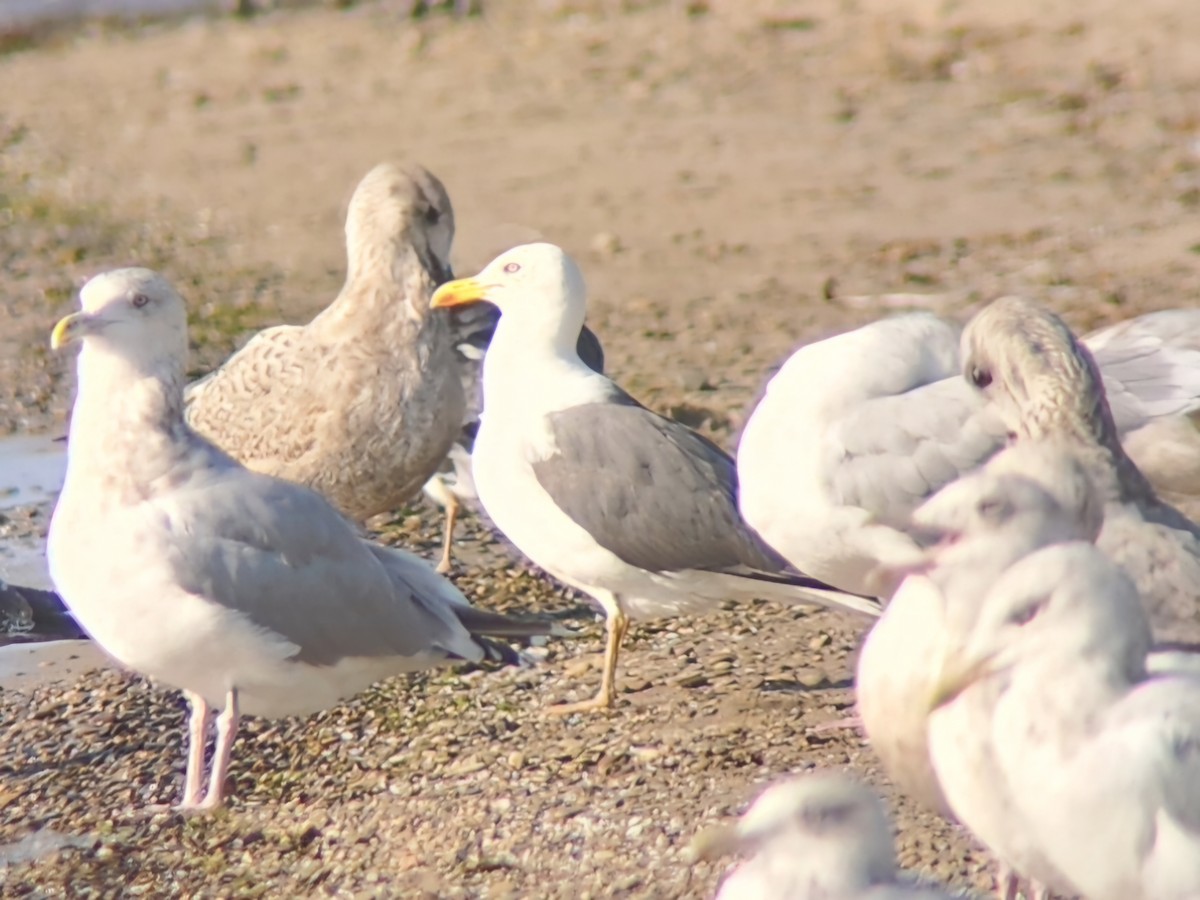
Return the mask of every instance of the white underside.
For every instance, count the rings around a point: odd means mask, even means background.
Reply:
[[[245,616],[197,597],[185,597],[174,603],[167,617],[161,607],[134,612],[129,606],[110,614],[111,606],[72,606],[69,592],[63,596],[84,629],[118,662],[165,685],[199,694],[211,705],[220,709],[230,688],[236,686],[243,714],[271,717],[308,714],[329,707],[387,677],[450,662],[441,651],[414,656],[342,659],[332,666],[315,666],[290,659],[297,647],[276,635],[253,625]]]
[[[868,739],[893,782],[910,796],[937,812],[948,815],[950,811],[934,771],[927,734],[928,710],[945,654],[945,625],[940,591],[928,577],[913,575],[904,581],[862,644],[856,674],[856,706]]]

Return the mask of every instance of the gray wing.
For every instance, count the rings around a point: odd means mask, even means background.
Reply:
[[[738,514],[736,470],[733,460],[714,444],[679,424],[651,412],[623,394],[606,403],[585,404],[548,415],[558,454],[533,464],[535,476],[560,509],[593,536],[599,544],[632,566],[658,572],[694,569],[721,571],[745,566],[770,572],[780,567]]]
[[[961,377],[951,377],[900,394],[867,400],[853,407],[830,432],[828,451],[832,494],[843,505],[864,508],[885,524],[905,530],[916,507],[940,488],[982,464],[1005,445],[1006,429],[998,416]]]
[[[234,468],[201,474],[160,501],[170,524],[168,555],[174,581],[184,589],[244,614],[253,623],[280,635],[298,646],[296,660],[326,666],[348,656],[410,656],[436,649],[473,656],[467,634],[441,614],[431,614],[423,607],[438,598],[423,598],[419,604],[392,579],[348,523],[319,495],[298,485]]]
[[[1166,310],[1125,321],[1087,336],[1084,341],[1093,354],[1102,372],[1106,392],[1118,429],[1122,432],[1133,430],[1156,418],[1184,414],[1200,408],[1200,310]]]
[[[1114,715],[1104,724],[1107,734],[1105,760],[1097,760],[1098,765],[1110,767],[1112,759],[1122,759],[1143,780],[1132,799],[1147,804],[1149,812],[1164,811],[1176,825],[1190,835],[1194,847],[1200,844],[1200,681],[1177,677],[1151,680],[1136,688],[1114,711]]]
[[[1096,545],[1126,571],[1137,586],[1156,640],[1174,643],[1200,643],[1200,559],[1200,545],[1191,525],[1176,514],[1173,524],[1143,518],[1138,511],[1111,503],[1106,509],[1105,524]],[[1164,508],[1164,514],[1175,513],[1169,508]],[[1177,527],[1180,523],[1191,527]]]

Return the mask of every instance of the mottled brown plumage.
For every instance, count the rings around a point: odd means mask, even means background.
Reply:
[[[1017,440],[1055,443],[1082,463],[1105,502],[1105,524],[1096,544],[1130,574],[1138,588],[1158,641],[1194,643],[1200,640],[1200,528],[1162,500],[1122,447],[1096,362],[1059,317],[1030,300],[1005,296],[980,312],[964,330],[962,348],[963,374],[993,405]]]
[[[452,207],[442,183],[422,167],[383,163],[364,176],[351,201],[346,224],[348,267],[346,282],[336,300],[306,326],[278,326],[260,332],[218,370],[189,387],[187,394],[188,423],[251,469],[313,487],[356,521],[396,508],[416,494],[445,457],[459,431],[464,416],[464,397],[446,320],[428,307],[432,291],[449,276],[448,260],[454,227]]]

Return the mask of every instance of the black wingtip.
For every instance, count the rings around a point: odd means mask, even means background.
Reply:
[[[484,660],[498,665],[509,666],[528,666],[528,660],[514,647],[504,642],[480,636],[473,636],[474,640],[484,650]]]
[[[0,637],[17,638],[24,640],[77,639],[86,637],[85,633],[75,620],[59,596],[55,592],[32,587],[12,585],[0,580]]]

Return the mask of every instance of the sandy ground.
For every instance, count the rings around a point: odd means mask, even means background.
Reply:
[[[378,160],[400,154],[423,161],[448,184],[458,217],[457,269],[467,272],[507,245],[539,236],[564,244],[582,263],[592,288],[591,317],[616,378],[645,401],[731,444],[767,371],[799,343],[913,305],[957,316],[1004,292],[1032,293],[1083,329],[1155,308],[1191,304],[1200,279],[1199,6],[1189,3],[783,0],[492,2],[483,19],[406,21],[388,2],[69,35],[0,58],[0,208],[4,303],[0,304],[0,429],[28,433],[60,427],[70,388],[64,363],[45,352],[45,336],[81,278],[114,264],[152,264],[176,279],[192,302],[197,372],[216,363],[250,326],[308,317],[334,295],[342,276],[341,217],[354,181]],[[126,880],[155,895],[343,895],[677,897],[710,895],[721,867],[687,867],[680,850],[699,826],[737,811],[771,776],[815,765],[847,767],[886,787],[867,746],[853,733],[814,736],[808,726],[845,711],[857,623],[760,607],[642,628],[626,656],[627,703],[607,718],[559,721],[541,716],[540,705],[593,689],[598,627],[530,673],[445,673],[388,686],[305,723],[259,724],[238,749],[234,808],[209,822],[139,817],[128,810],[178,793],[181,713],[176,699],[111,673],[0,698],[0,843],[41,827],[97,837],[92,849],[0,871],[3,894],[107,895]],[[986,861],[957,831],[895,799],[903,861],[967,886],[987,884]],[[574,600],[513,568],[484,545],[457,578],[479,602],[582,613]],[[391,537],[433,554],[436,515],[426,510],[401,512]]]

